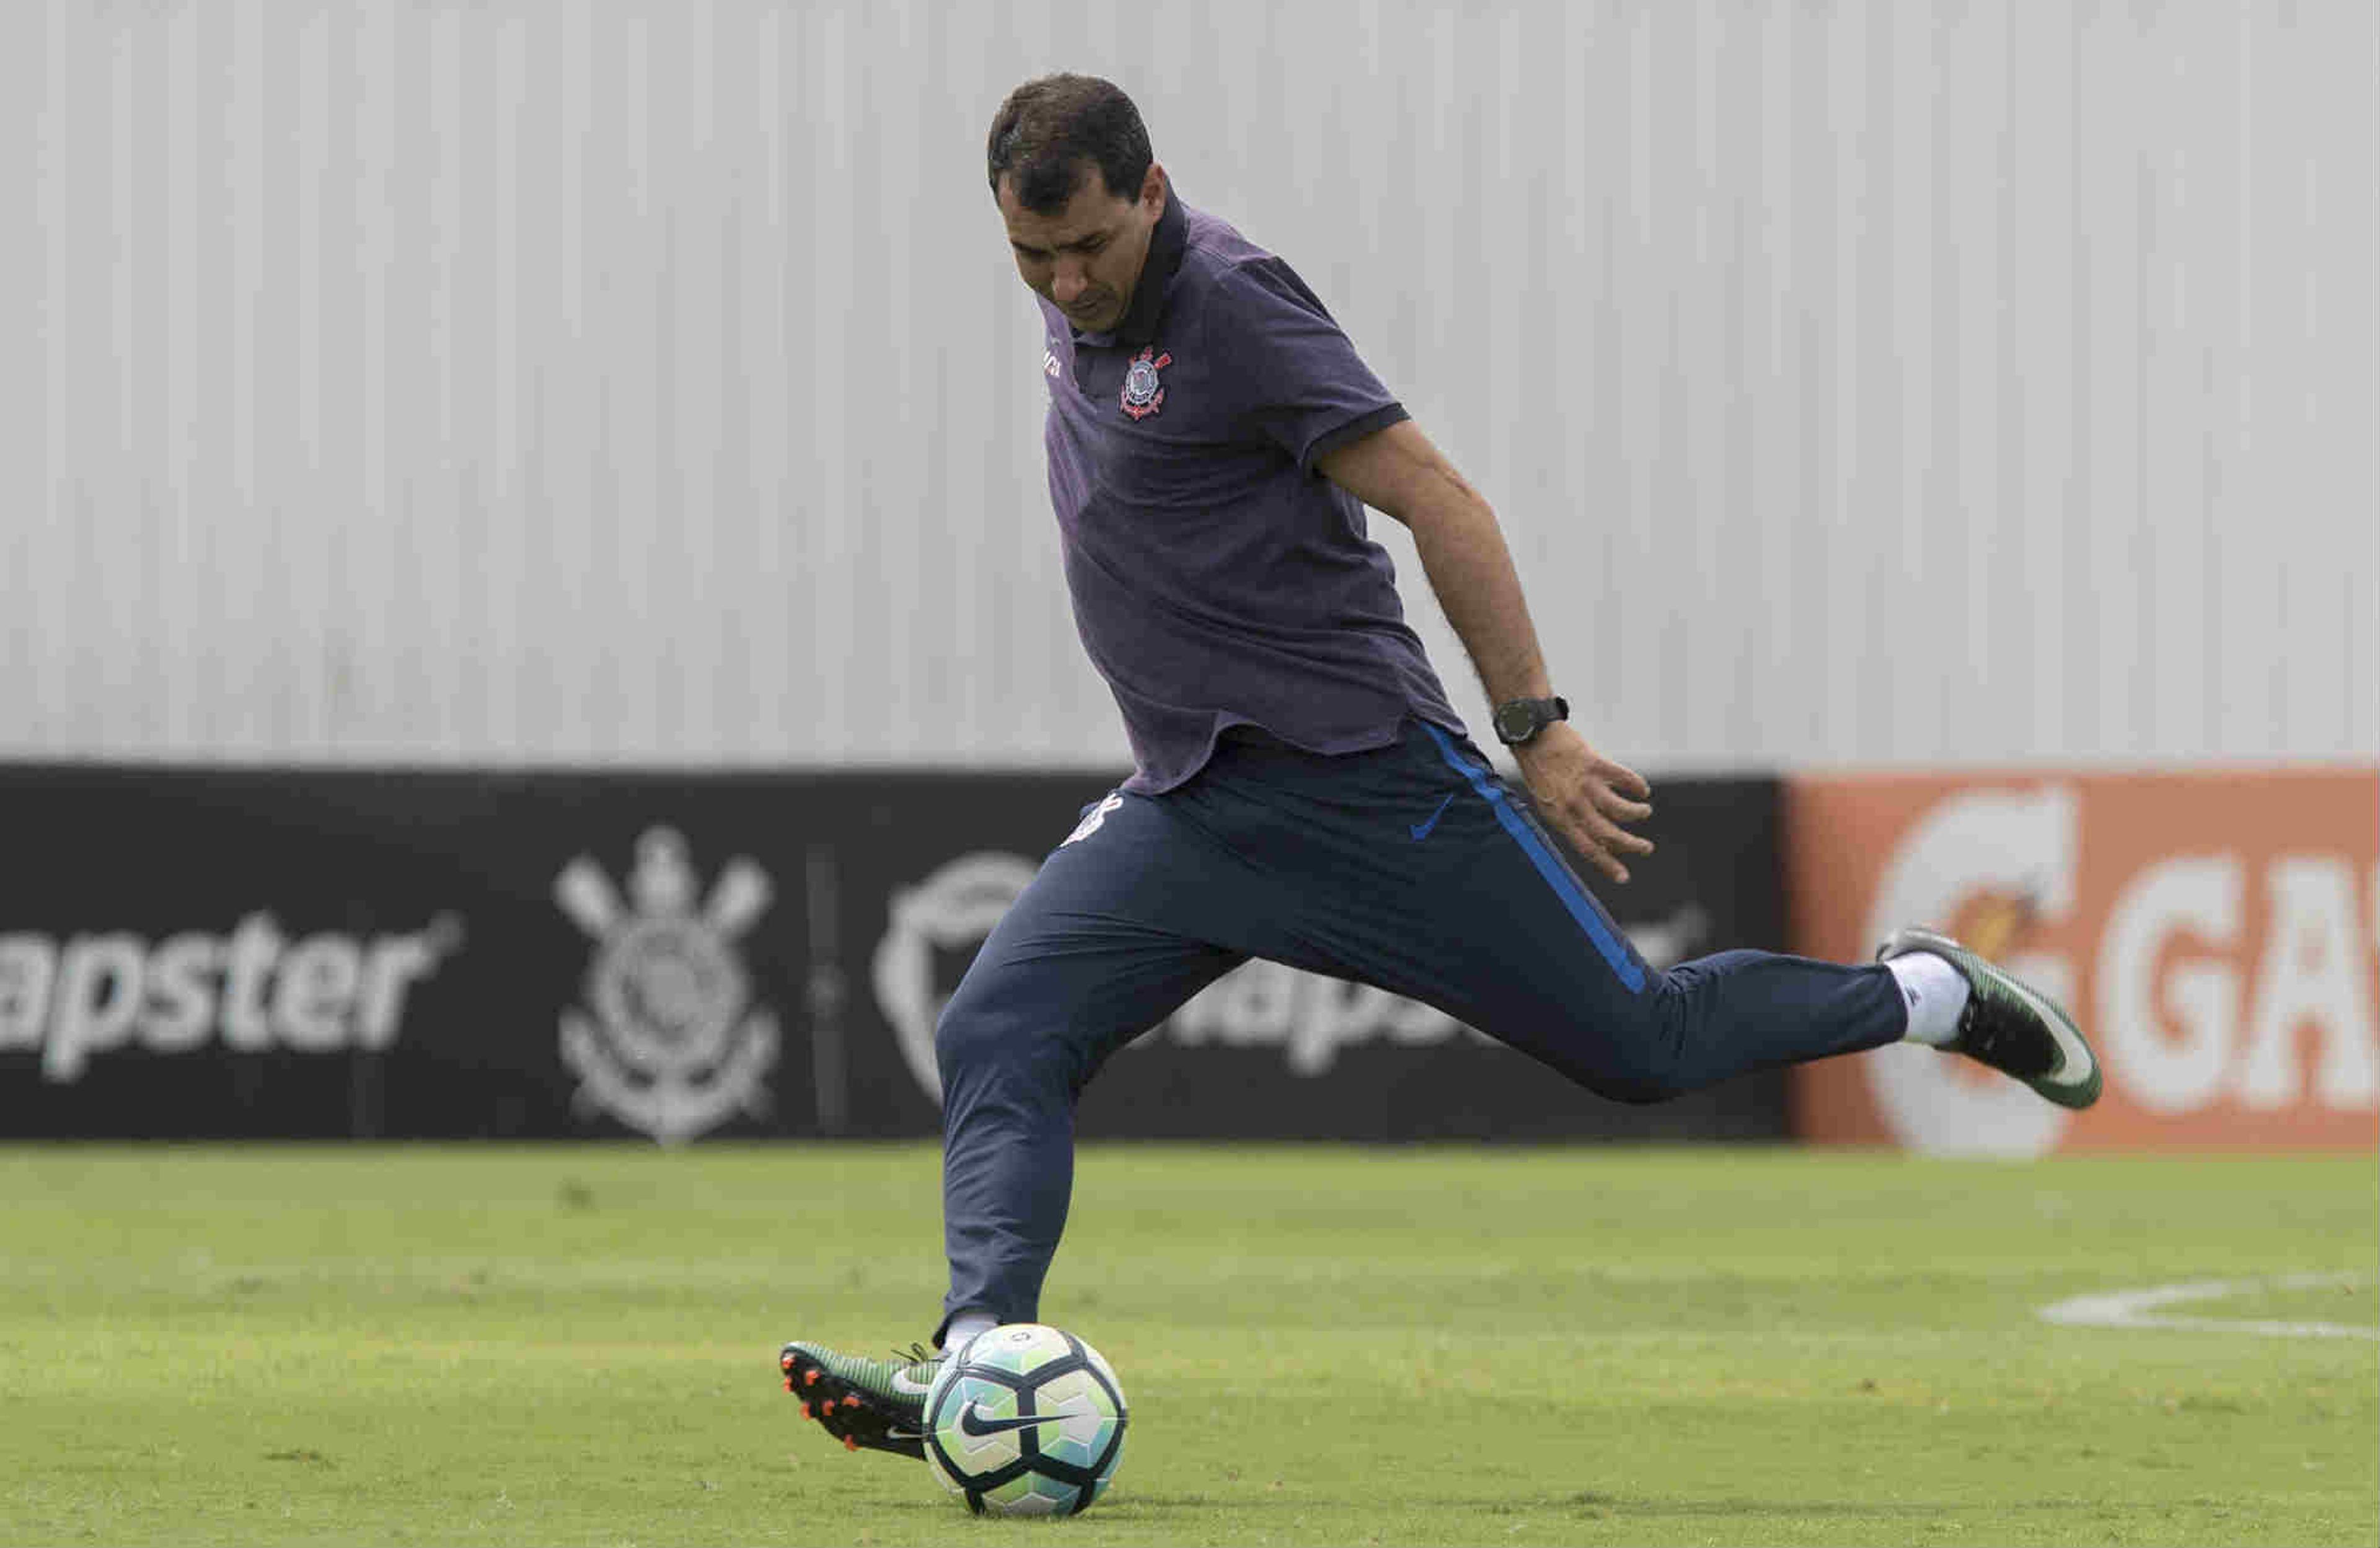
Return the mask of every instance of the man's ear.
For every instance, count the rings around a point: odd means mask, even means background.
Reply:
[[[1152,162],[1145,175],[1139,193],[1139,202],[1153,213],[1161,213],[1166,184],[1165,175],[1161,165]]]

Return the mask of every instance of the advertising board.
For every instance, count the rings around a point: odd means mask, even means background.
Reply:
[[[1821,1142],[1894,1143],[1924,1152],[2022,1155],[2073,1149],[2372,1148],[2380,1141],[2380,773],[2355,769],[2266,769],[2200,773],[1808,777],[1789,782],[1785,806],[1795,948],[1810,955],[1856,958],[1900,923],[1943,927],[2065,1002],[2107,1066],[2106,1094],[2089,1113],[2070,1115],[2001,1077],[1904,1045],[1797,1069],[1792,1091],[1797,1134]]]
[[[978,774],[680,774],[0,767],[0,833],[15,863],[0,883],[0,1137],[916,1137],[939,1131],[933,1022],[984,936],[1052,847],[1111,783],[1099,775]],[[1658,1108],[1625,1108],[1574,1089],[1427,1006],[1271,964],[1252,963],[1227,976],[1110,1062],[1080,1108],[1086,1136],[1310,1139],[1779,1138],[1786,1128],[1782,1077],[1759,1075]],[[1662,787],[1662,847],[1609,901],[1646,957],[1658,965],[1731,945],[1776,945],[1782,937],[1774,783],[1680,781]]]

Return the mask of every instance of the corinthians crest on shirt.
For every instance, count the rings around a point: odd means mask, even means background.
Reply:
[[[1143,348],[1127,365],[1121,392],[1121,406],[1124,413],[1136,421],[1156,414],[1163,406],[1166,392],[1158,372],[1172,363],[1171,354],[1154,355],[1153,345]]]
[[[774,1016],[755,1003],[738,943],[771,904],[773,887],[765,872],[747,858],[730,860],[705,899],[683,837],[658,826],[639,837],[625,900],[599,863],[585,855],[572,860],[555,880],[556,903],[597,945],[583,989],[587,1008],[571,1007],[561,1017],[561,1054],[580,1083],[573,1103],[583,1112],[601,1111],[664,1143],[681,1141],[714,1128],[739,1112],[760,1116],[768,1108],[767,1077],[778,1059],[780,1038]]]

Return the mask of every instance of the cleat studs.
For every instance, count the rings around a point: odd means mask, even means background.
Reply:
[[[861,1399],[855,1394],[844,1396],[842,1401],[842,1406],[845,1408],[856,1408],[860,1407]]]
[[[855,1436],[846,1435],[843,1439],[843,1444],[846,1450],[855,1452],[860,1449],[860,1444]]]
[[[795,1390],[794,1383],[789,1375],[785,1380],[783,1385],[786,1392],[790,1394]]]
[[[814,1417],[812,1407],[807,1400],[800,1404],[800,1412],[803,1418],[808,1419]]]
[[[795,1362],[795,1356],[789,1351],[781,1355],[781,1370],[790,1374]]]
[[[813,1369],[806,1371],[802,1373],[802,1380],[804,1386],[815,1386],[820,1379],[821,1372]]]

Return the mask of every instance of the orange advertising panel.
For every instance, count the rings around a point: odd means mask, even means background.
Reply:
[[[2066,1003],[2106,1063],[2106,1093],[2089,1113],[2070,1114],[1970,1062],[1906,1044],[1795,1070],[1796,1132],[1815,1142],[1892,1143],[1931,1152],[2022,1154],[2085,1148],[2372,1148],[2380,1144],[2380,771],[2338,769],[2127,774],[1809,777],[1789,782],[1786,811],[1789,887],[1796,950],[1823,958],[1863,960],[1893,927],[1922,923],[1947,930]]]

